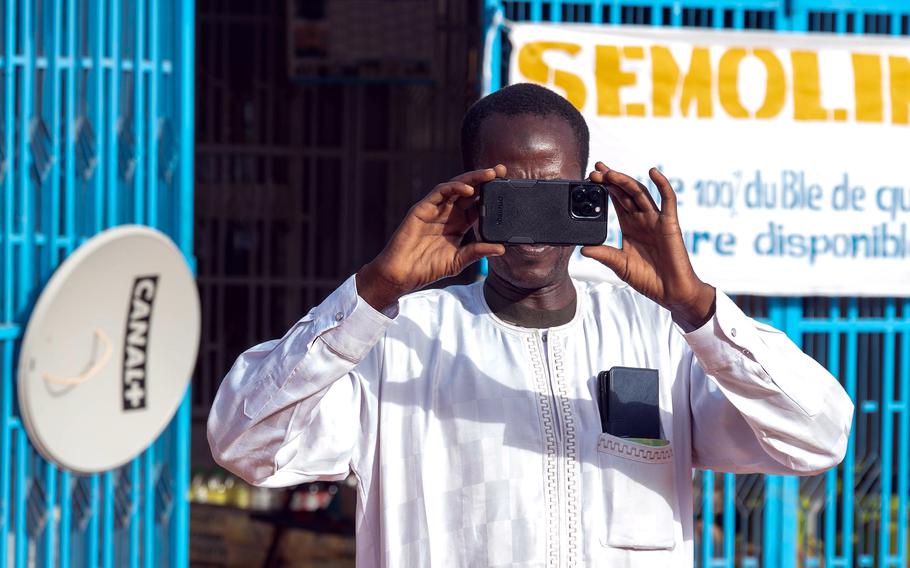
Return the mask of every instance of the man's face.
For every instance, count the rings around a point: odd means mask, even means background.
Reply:
[[[543,116],[527,114],[514,116],[492,115],[484,121],[480,129],[477,167],[492,167],[498,164],[506,165],[508,178],[529,179],[579,179],[577,145],[570,125],[563,119],[556,116]],[[490,272],[517,288],[535,290],[555,284],[567,276],[569,259],[575,246],[521,245],[507,245],[505,255],[488,258]]]

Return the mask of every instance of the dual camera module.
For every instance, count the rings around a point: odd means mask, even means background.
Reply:
[[[570,210],[573,217],[593,219],[601,216],[605,209],[605,192],[602,186],[595,184],[580,184],[571,189],[570,194]]]

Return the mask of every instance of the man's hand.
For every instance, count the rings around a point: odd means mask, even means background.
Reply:
[[[669,310],[674,320],[687,332],[696,329],[708,321],[714,314],[715,290],[697,277],[691,265],[678,222],[675,193],[666,178],[654,167],[649,172],[650,178],[656,184],[663,203],[659,209],[644,186],[629,176],[610,169],[599,161],[590,177],[591,181],[603,184],[607,187],[617,215],[622,233],[622,250],[609,246],[588,246],[582,248],[581,253],[602,263],[614,271],[618,277],[642,294]]]
[[[502,255],[505,251],[504,245],[476,241],[461,247],[462,237],[478,218],[476,186],[506,174],[505,166],[499,165],[494,168],[465,173],[437,186],[423,199],[413,206],[382,252],[356,274],[358,294],[378,311],[394,303],[402,296],[442,278],[458,274],[467,266],[483,257]]]

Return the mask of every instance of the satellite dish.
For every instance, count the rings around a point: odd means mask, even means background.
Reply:
[[[195,364],[200,336],[200,302],[194,277],[178,247],[163,233],[145,226],[128,225],[104,231],[84,243],[58,267],[38,299],[25,332],[19,358],[18,394],[21,418],[33,445],[46,459],[81,474],[107,471],[126,463],[146,449],[170,422],[183,398]]]

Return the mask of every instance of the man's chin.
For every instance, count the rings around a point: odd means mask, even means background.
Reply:
[[[490,260],[490,270],[496,273],[499,278],[518,288],[529,290],[534,290],[553,285],[557,281],[567,276],[566,264],[568,255],[563,247],[544,245],[507,245],[505,255]]]
[[[539,264],[519,264],[506,266],[499,270],[495,270],[497,276],[502,280],[517,288],[528,290],[534,290],[553,285],[558,278],[558,272],[552,264],[541,265]]]

